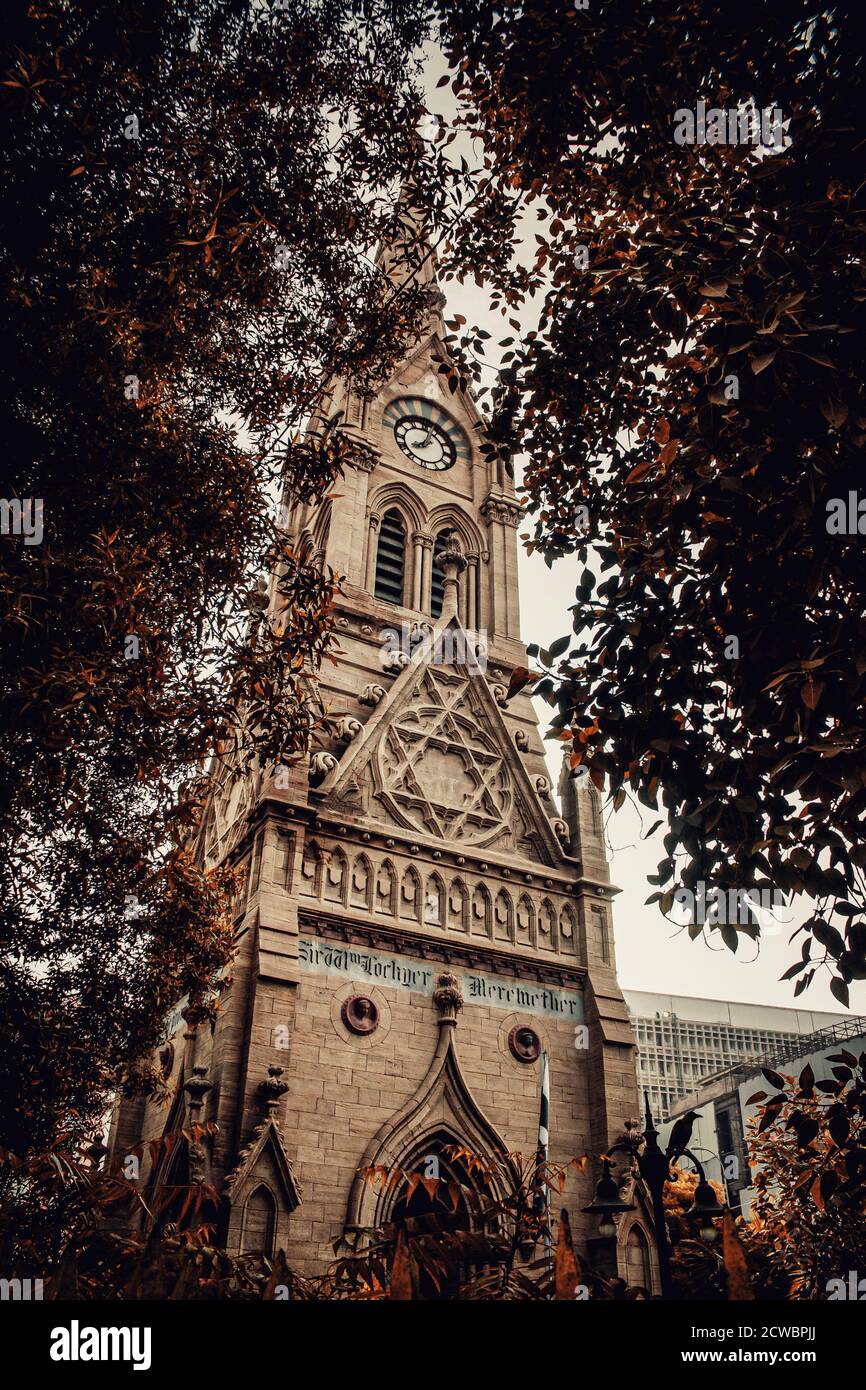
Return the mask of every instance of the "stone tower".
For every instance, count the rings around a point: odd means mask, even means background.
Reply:
[[[541,1050],[550,1058],[550,1159],[602,1154],[638,1114],[633,1037],[615,972],[609,880],[598,795],[587,780],[561,779],[561,812],[554,800],[529,694],[506,698],[511,671],[528,663],[520,637],[516,531],[521,515],[509,469],[484,457],[482,419],[470,396],[450,392],[437,366],[449,360],[432,258],[423,245],[417,269],[431,304],[427,327],[373,401],[362,400],[344,380],[330,384],[323,414],[359,445],[332,498],[310,507],[284,499],[289,531],[300,553],[346,577],[336,619],[342,655],[319,678],[339,731],[332,747],[299,766],[227,784],[214,798],[201,832],[201,851],[212,864],[228,858],[247,869],[234,982],[213,1035],[175,1012],[161,1057],[177,1098],[171,1115],[140,1103],[123,1105],[114,1121],[116,1149],[194,1118],[220,1126],[194,1157],[200,1171],[225,1197],[225,1243],[233,1250],[282,1249],[301,1272],[322,1271],[337,1239],[398,1218],[412,1207],[405,1189],[379,1196],[357,1173],[373,1164],[453,1174],[446,1146],[456,1143],[487,1157],[536,1150]],[[599,1171],[594,1158],[584,1174],[572,1168],[562,1198],[580,1249],[596,1236],[595,1218],[583,1215]],[[650,1266],[647,1221],[641,1210],[621,1219],[617,1247],[605,1256],[621,1273]],[[471,1224],[478,1209],[465,1173],[456,1173],[466,1190],[463,1218]]]

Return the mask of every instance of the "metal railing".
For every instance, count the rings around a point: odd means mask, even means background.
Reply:
[[[789,1042],[752,1059],[747,1058],[729,1067],[701,1078],[698,1086],[736,1074],[749,1075],[766,1068],[772,1069],[789,1064],[798,1058],[855,1037],[866,1037],[866,1017],[858,1016],[839,1023],[827,1026],[810,1034],[805,1034],[795,1043]]]

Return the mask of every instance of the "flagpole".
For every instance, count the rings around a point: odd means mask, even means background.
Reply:
[[[544,1178],[546,1179],[546,1169],[548,1159],[549,1141],[550,1107],[549,1068],[547,1051],[541,1053],[541,1088],[538,1145],[538,1151],[541,1163],[544,1167]],[[549,1272],[552,1273],[553,1263],[553,1245],[552,1236],[550,1186],[546,1180],[544,1181],[545,1227]]]

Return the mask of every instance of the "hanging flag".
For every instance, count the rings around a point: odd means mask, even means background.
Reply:
[[[541,1056],[541,1086],[536,1178],[537,1185],[534,1206],[536,1214],[542,1219],[544,1230],[543,1238],[547,1247],[548,1263],[552,1273],[553,1255],[549,1185],[544,1180],[548,1156],[550,1113],[550,1091],[548,1057],[545,1051]]]
[[[539,1159],[546,1161],[548,1153],[549,1135],[549,1118],[550,1102],[548,1057],[546,1051],[541,1053],[541,1092],[538,1143]]]
[[[542,1179],[542,1173],[547,1164],[549,1137],[549,1073],[547,1052],[541,1052],[541,1088],[539,1124],[535,1176],[533,1182],[535,1188],[534,1209],[537,1214],[542,1214],[547,1205],[546,1188]]]

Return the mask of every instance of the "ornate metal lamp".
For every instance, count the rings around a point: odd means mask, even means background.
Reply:
[[[699,1180],[693,1201],[685,1215],[689,1221],[699,1223],[701,1239],[708,1245],[713,1243],[717,1237],[717,1230],[713,1223],[718,1218],[723,1216],[727,1208],[720,1203],[712,1186],[706,1179],[701,1166],[690,1151],[686,1150],[687,1154],[699,1168]]]
[[[599,1215],[599,1235],[605,1238],[613,1238],[616,1234],[616,1228],[613,1217],[623,1212],[635,1210],[635,1204],[622,1200],[616,1183],[611,1174],[613,1164],[611,1158],[604,1156],[604,1174],[597,1184],[594,1200],[581,1210],[587,1213]]]

